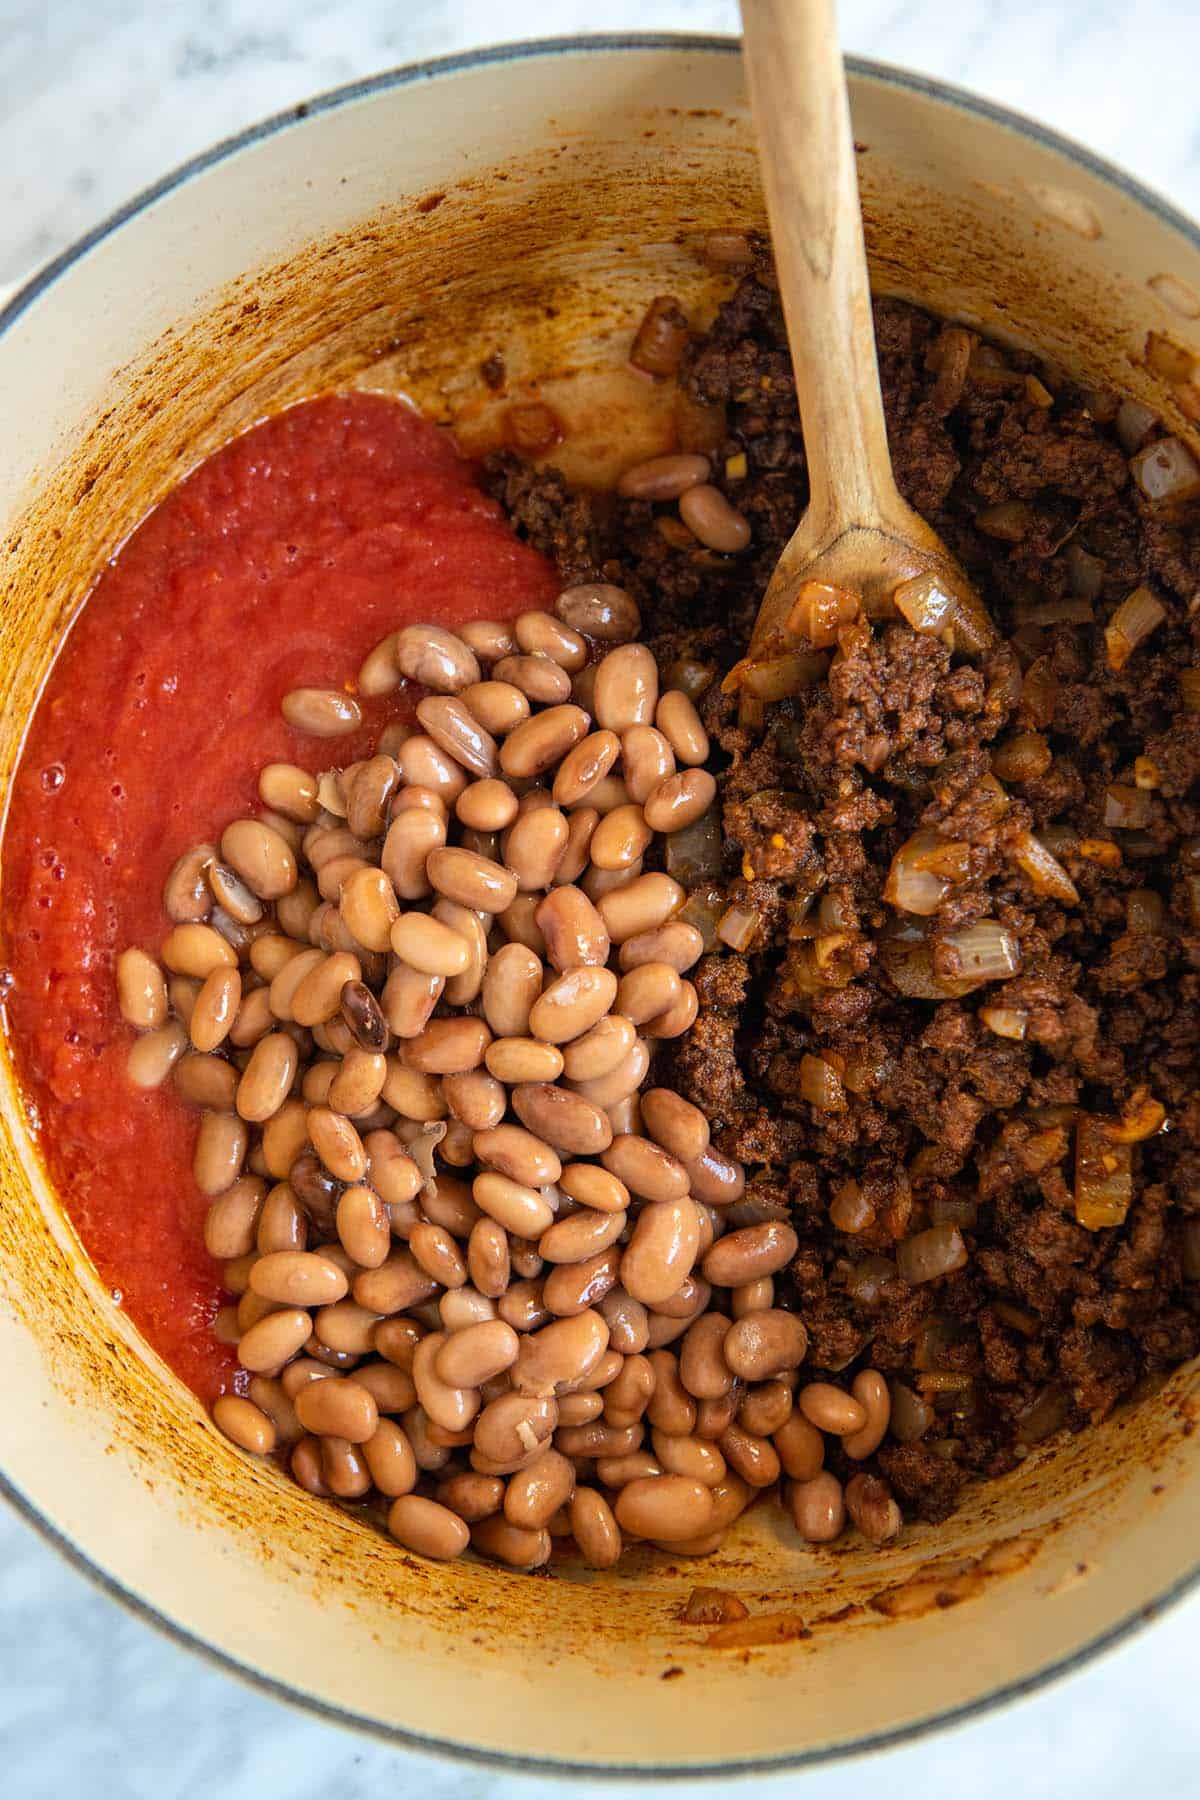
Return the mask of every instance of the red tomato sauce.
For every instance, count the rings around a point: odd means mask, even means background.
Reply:
[[[550,565],[519,542],[446,437],[399,402],[361,395],[316,399],[266,421],[206,461],[151,514],[105,570],[74,624],[35,712],[14,781],[4,845],[2,896],[7,1020],[31,1119],[54,1184],[101,1277],[155,1349],[205,1401],[232,1383],[236,1360],[208,1329],[222,1295],[218,1266],[205,1253],[201,1232],[208,1203],[190,1174],[196,1115],[167,1084],[150,1094],[134,1089],[123,1071],[133,1034],[119,1018],[114,995],[113,958],[130,943],[156,953],[169,925],[160,898],[170,863],[193,843],[216,839],[229,820],[258,810],[257,771],[269,760],[292,760],[315,770],[355,759],[405,701],[365,703],[362,734],[320,742],[290,730],[278,711],[282,695],[300,684],[351,688],[365,652],[399,625],[419,621],[448,624],[548,605],[558,588]]]

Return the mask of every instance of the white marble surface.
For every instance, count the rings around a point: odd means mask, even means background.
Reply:
[[[342,0],[0,0],[0,284],[13,281],[177,162],[255,118],[363,73],[485,42],[586,30],[734,30],[737,8],[724,0]],[[386,1789],[404,1796],[420,1786],[431,1800],[535,1800],[549,1785],[418,1758],[317,1722],[242,1687],[130,1618],[47,1548],[18,1518],[0,1509],[0,1791],[14,1800],[49,1800],[80,1786],[106,1800],[189,1800],[206,1793],[228,1800],[358,1800]],[[1115,160],[1193,212],[1200,211],[1200,128],[1196,103],[1200,10],[1191,0],[874,0],[842,0],[843,32],[850,49],[948,79],[1036,115]],[[722,1788],[729,1795],[799,1793],[848,1800],[878,1780],[899,1800],[969,1794],[976,1800],[1146,1793],[1163,1800],[1196,1793],[1200,1730],[1193,1695],[1200,1598],[1191,1599],[1140,1637],[1048,1692],[929,1742],[860,1763]]]

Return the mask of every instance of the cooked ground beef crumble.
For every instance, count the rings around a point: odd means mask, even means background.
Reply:
[[[802,1241],[783,1300],[799,1309],[810,1333],[809,1368],[844,1379],[868,1364],[894,1379],[893,1434],[872,1461],[911,1514],[943,1517],[968,1477],[1009,1470],[1032,1441],[1100,1419],[1141,1384],[1200,1351],[1200,1170],[1200,1097],[1195,1076],[1200,994],[1200,715],[1181,706],[1179,671],[1199,659],[1200,507],[1152,507],[1130,476],[1128,429],[1118,442],[1117,403],[894,300],[874,308],[885,403],[898,485],[963,561],[1001,630],[1003,644],[975,665],[900,622],[846,627],[817,686],[754,712],[723,691],[720,677],[745,650],[765,583],[807,500],[806,466],[782,315],[764,254],[679,370],[692,398],[725,411],[714,479],[753,527],[750,549],[728,558],[700,546],[653,504],[571,492],[560,476],[501,455],[488,476],[521,533],[557,562],[565,581],[615,581],[637,596],[663,674],[687,657],[714,672],[699,706],[717,747],[723,834],[719,908],[745,907],[759,922],[744,955],[718,945],[696,968],[700,1019],[675,1050],[667,1077],[711,1118],[714,1142],[751,1169],[739,1221],[789,1215]],[[1088,1229],[1076,1219],[1077,1157],[1090,1121],[1117,1125],[1115,1163],[1132,1169],[1132,1204],[1116,1228]],[[908,921],[883,895],[894,856],[920,830],[947,848],[952,875],[932,916]],[[897,1269],[897,1245],[939,1222],[960,1229],[968,1257],[957,1271],[911,1286]],[[986,917],[1020,949],[1013,978],[972,986],[954,935]],[[1103,627],[1140,583],[1152,589],[1167,614],[1119,670],[1111,667]],[[1038,891],[1016,858],[1031,832],[1055,854],[1078,893],[1074,904]],[[1152,1135],[1121,1142],[1148,1115]]]

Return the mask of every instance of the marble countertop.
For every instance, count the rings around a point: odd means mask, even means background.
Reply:
[[[0,0],[0,286],[13,282],[176,163],[256,118],[337,84],[390,66],[487,42],[578,31],[737,29],[731,0],[363,0],[76,0]],[[5,1760],[3,1791],[15,1800],[55,1800],[80,1777],[105,1800],[190,1800],[206,1792],[227,1800],[363,1800],[387,1787],[403,1796],[419,1783],[430,1800],[534,1800],[552,1785],[415,1757],[292,1711],[208,1667],[120,1610],[10,1513],[0,1508],[0,1738]],[[843,35],[850,50],[947,79],[1039,117],[1116,161],[1193,213],[1200,213],[1199,8],[1171,0],[954,0],[842,0]],[[1195,1794],[1200,1731],[1193,1695],[1200,1603],[1196,1596],[1129,1643],[1049,1691],[923,1744],[811,1774],[723,1784],[722,1795],[800,1793],[851,1800],[871,1778],[898,1800],[934,1800],[968,1790],[974,1800],[1148,1793],[1161,1800]],[[613,1795],[647,1791],[613,1783],[599,1791]]]

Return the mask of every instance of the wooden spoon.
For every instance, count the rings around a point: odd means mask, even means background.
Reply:
[[[888,447],[878,370],[851,126],[832,0],[742,0],[744,54],[757,129],[777,274],[793,363],[811,488],[808,508],[779,559],[758,614],[749,657],[737,667],[738,686],[753,665],[805,648],[806,627],[824,597],[800,592],[807,582],[855,592],[871,617],[898,616],[893,593],[901,583],[926,578],[904,601],[904,616],[966,654],[977,655],[996,640],[996,629],[962,569],[929,525],[904,501],[897,489]],[[836,596],[826,598],[826,607],[837,626]],[[830,628],[807,642],[834,642]]]

